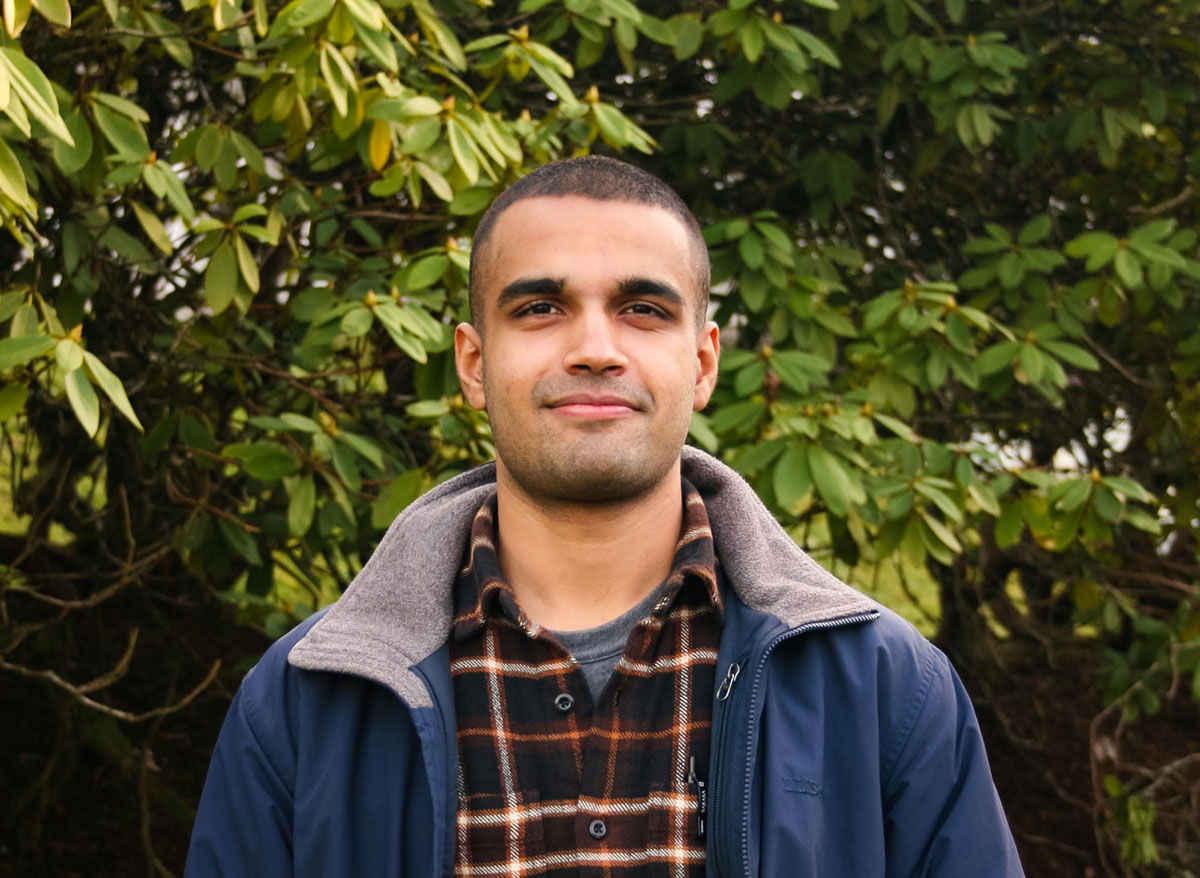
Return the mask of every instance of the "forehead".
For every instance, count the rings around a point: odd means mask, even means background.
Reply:
[[[484,296],[492,302],[498,291],[514,280],[546,277],[565,280],[567,286],[589,287],[640,276],[670,284],[689,296],[697,296],[693,250],[688,232],[678,217],[662,207],[634,202],[594,199],[581,196],[554,196],[523,199],[512,204],[498,217],[487,245]]]

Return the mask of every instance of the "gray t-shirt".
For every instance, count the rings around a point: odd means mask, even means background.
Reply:
[[[624,651],[630,634],[637,623],[651,614],[656,601],[660,596],[656,587],[643,600],[621,616],[593,628],[570,631],[555,631],[551,632],[581,666],[593,703],[597,702]]]

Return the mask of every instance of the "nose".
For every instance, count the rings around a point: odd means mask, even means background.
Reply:
[[[620,347],[614,318],[599,308],[589,308],[577,316],[564,362],[564,366],[568,372],[575,373],[589,372],[595,374],[619,374],[627,367],[627,359]]]

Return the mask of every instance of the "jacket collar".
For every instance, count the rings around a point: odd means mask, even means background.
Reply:
[[[345,673],[365,677],[392,688],[411,708],[432,707],[432,697],[414,667],[439,649],[449,636],[452,612],[452,590],[475,513],[495,486],[495,468],[490,463],[447,481],[415,501],[391,525],[380,544],[344,594],[289,651],[288,662],[297,668]],[[704,500],[723,572],[740,601],[752,610],[774,616],[790,628],[876,611],[879,606],[823,569],[794,544],[743,478],[715,458],[694,448],[683,447],[682,474],[697,488]]]

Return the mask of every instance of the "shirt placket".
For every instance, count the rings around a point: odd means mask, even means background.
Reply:
[[[574,823],[578,849],[587,853],[581,859],[579,878],[607,878],[614,874],[623,874],[630,866],[620,858],[620,851],[645,843],[647,814],[627,812],[617,803],[623,799],[644,799],[649,792],[648,780],[645,789],[617,789],[613,782],[618,760],[640,757],[638,744],[623,743],[620,734],[628,728],[624,713],[625,709],[656,710],[658,706],[638,705],[629,697],[638,680],[622,671],[622,664],[652,661],[654,649],[662,632],[656,622],[652,631],[644,620],[634,626],[626,648],[609,681],[599,698],[591,718],[591,732],[585,739],[578,812]]]

